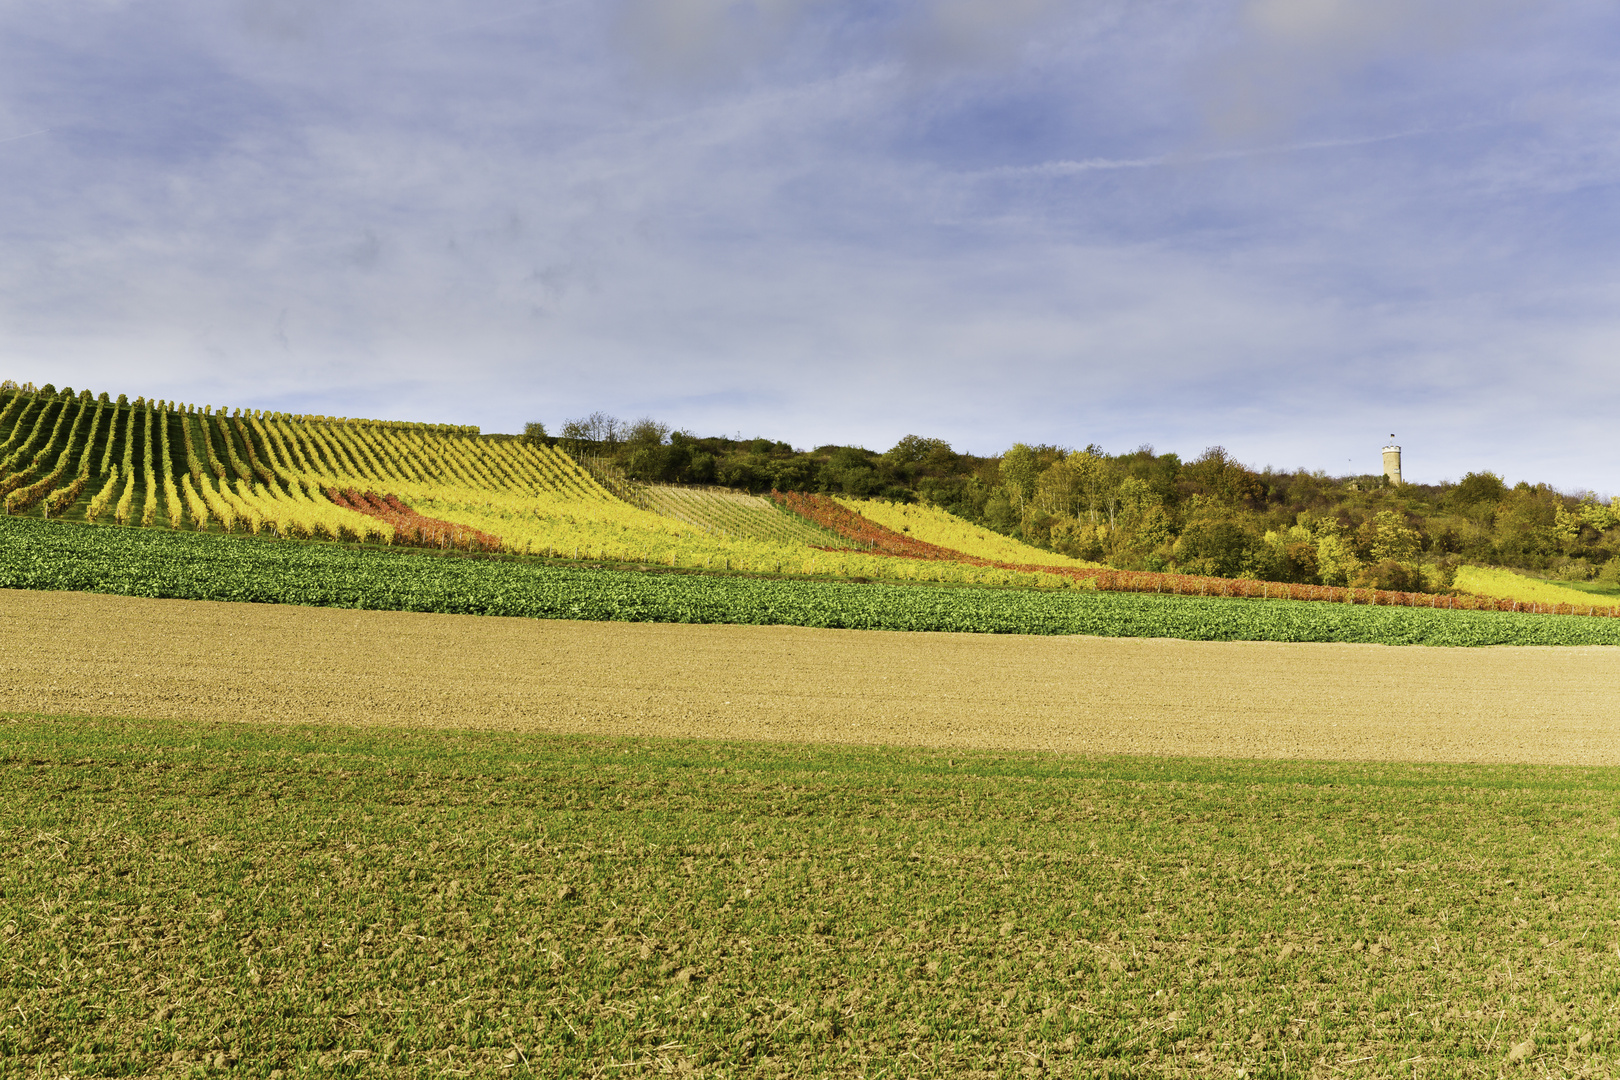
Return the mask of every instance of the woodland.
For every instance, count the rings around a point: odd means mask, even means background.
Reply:
[[[1146,445],[1117,455],[1093,444],[1080,449],[1018,443],[998,456],[958,453],[945,440],[909,435],[884,452],[835,444],[804,450],[769,438],[700,437],[651,419],[627,423],[599,412],[564,424],[554,437],[540,424],[526,425],[526,439],[560,446],[577,458],[595,457],[641,483],[708,484],[750,491],[804,491],[935,505],[968,521],[1036,546],[1123,569],[1416,591],[1449,590],[1458,565],[1502,566],[1565,581],[1620,582],[1620,508],[1589,493],[1566,493],[1547,483],[1507,483],[1487,469],[1441,484],[1391,483],[1382,475],[1331,476],[1321,470],[1256,470],[1215,445],[1189,461]]]

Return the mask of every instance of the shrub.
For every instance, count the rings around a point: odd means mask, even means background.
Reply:
[[[1506,487],[1502,479],[1489,471],[1481,473],[1468,473],[1452,492],[1452,498],[1458,505],[1470,505],[1483,502],[1498,503],[1506,494]]]
[[[1350,582],[1354,588],[1369,588],[1399,592],[1417,592],[1426,591],[1426,579],[1420,568],[1390,559],[1362,565]]]

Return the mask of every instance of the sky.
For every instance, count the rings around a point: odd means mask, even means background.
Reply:
[[[1435,483],[1484,469],[1573,491],[1620,492],[1620,66],[1620,6],[1587,0],[1545,4],[1505,0],[462,0],[0,0],[0,378],[221,406],[465,424],[506,433],[602,410],[630,421],[647,415],[692,432],[886,449],[907,433],[946,439],[958,450],[994,455],[1015,442],[1198,454],[1216,444],[1251,466],[1380,472],[1380,449],[1394,434],[1409,479]]]

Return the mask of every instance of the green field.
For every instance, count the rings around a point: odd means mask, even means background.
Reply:
[[[0,727],[0,1059],[10,1075],[234,1074],[631,1076],[694,1069],[707,1076],[1349,1075],[1496,1075],[1514,1058],[1539,1075],[1608,1075],[1619,1056],[1620,773],[1615,770],[1076,758],[886,750],[8,717]]]
[[[1031,590],[770,579],[730,575],[579,568],[541,561],[448,556],[401,549],[363,548],[152,529],[93,527],[32,519],[0,519],[0,588],[88,591],[138,596],[551,618],[793,625],[835,628],[1153,637],[1211,640],[1327,641],[1458,646],[1620,644],[1620,619],[1099,592],[1081,589]]]
[[[1574,590],[1589,597],[1606,597],[1620,599],[1620,584],[1598,581],[1559,581],[1560,585]]]

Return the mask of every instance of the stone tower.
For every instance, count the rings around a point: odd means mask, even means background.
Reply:
[[[1383,456],[1384,474],[1391,485],[1398,485],[1402,484],[1401,462],[1401,449],[1399,445],[1390,444],[1385,446],[1382,451]]]

